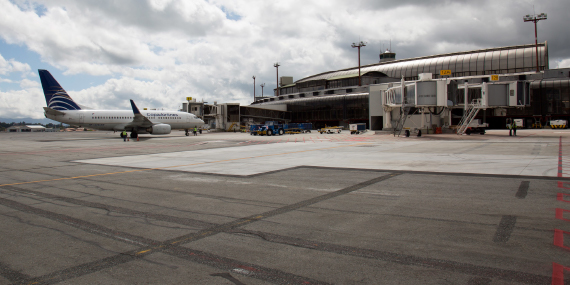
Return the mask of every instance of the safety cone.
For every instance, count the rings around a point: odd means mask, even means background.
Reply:
[[[137,135],[137,141],[139,141],[139,137]]]
[[[128,137],[127,136],[127,141],[130,141]]]

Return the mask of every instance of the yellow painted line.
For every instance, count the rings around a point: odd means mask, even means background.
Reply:
[[[153,249],[147,249],[149,250],[144,250],[136,253],[136,255],[138,255],[146,253],[152,250]]]
[[[264,155],[221,160],[214,161],[180,165],[152,168],[140,169],[125,171],[106,173],[77,176],[73,177],[61,178],[42,180],[23,182],[11,183],[5,184],[1,184],[0,187],[9,186],[38,183],[77,179],[101,176],[113,175],[129,173],[145,171],[166,169],[199,165],[208,164],[218,163],[241,160],[259,158],[292,154],[331,149],[347,147],[362,145],[367,143],[358,143],[356,144],[346,145],[323,148],[308,150],[280,153]]]

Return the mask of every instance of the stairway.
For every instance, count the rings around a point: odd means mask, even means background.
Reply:
[[[458,125],[457,134],[457,135],[461,135],[464,134],[471,123],[478,113],[482,106],[481,104],[481,100],[479,99],[475,99],[472,103],[468,105],[468,108],[464,114]]]
[[[407,106],[402,106],[402,110],[400,118],[395,128],[394,129],[394,138],[396,135],[400,136],[402,130],[409,113],[411,107]]]

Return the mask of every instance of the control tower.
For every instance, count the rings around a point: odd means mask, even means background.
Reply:
[[[393,61],[396,59],[396,54],[391,51],[392,50],[386,49],[386,51],[382,53],[381,52],[379,56],[380,58],[380,63],[386,62]]]

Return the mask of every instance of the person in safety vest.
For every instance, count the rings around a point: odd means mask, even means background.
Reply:
[[[513,134],[515,137],[516,135],[516,133],[517,125],[515,120],[513,120],[513,122],[511,126],[512,126]]]
[[[127,134],[126,130],[123,130],[122,135],[125,142],[126,142],[127,138]]]

